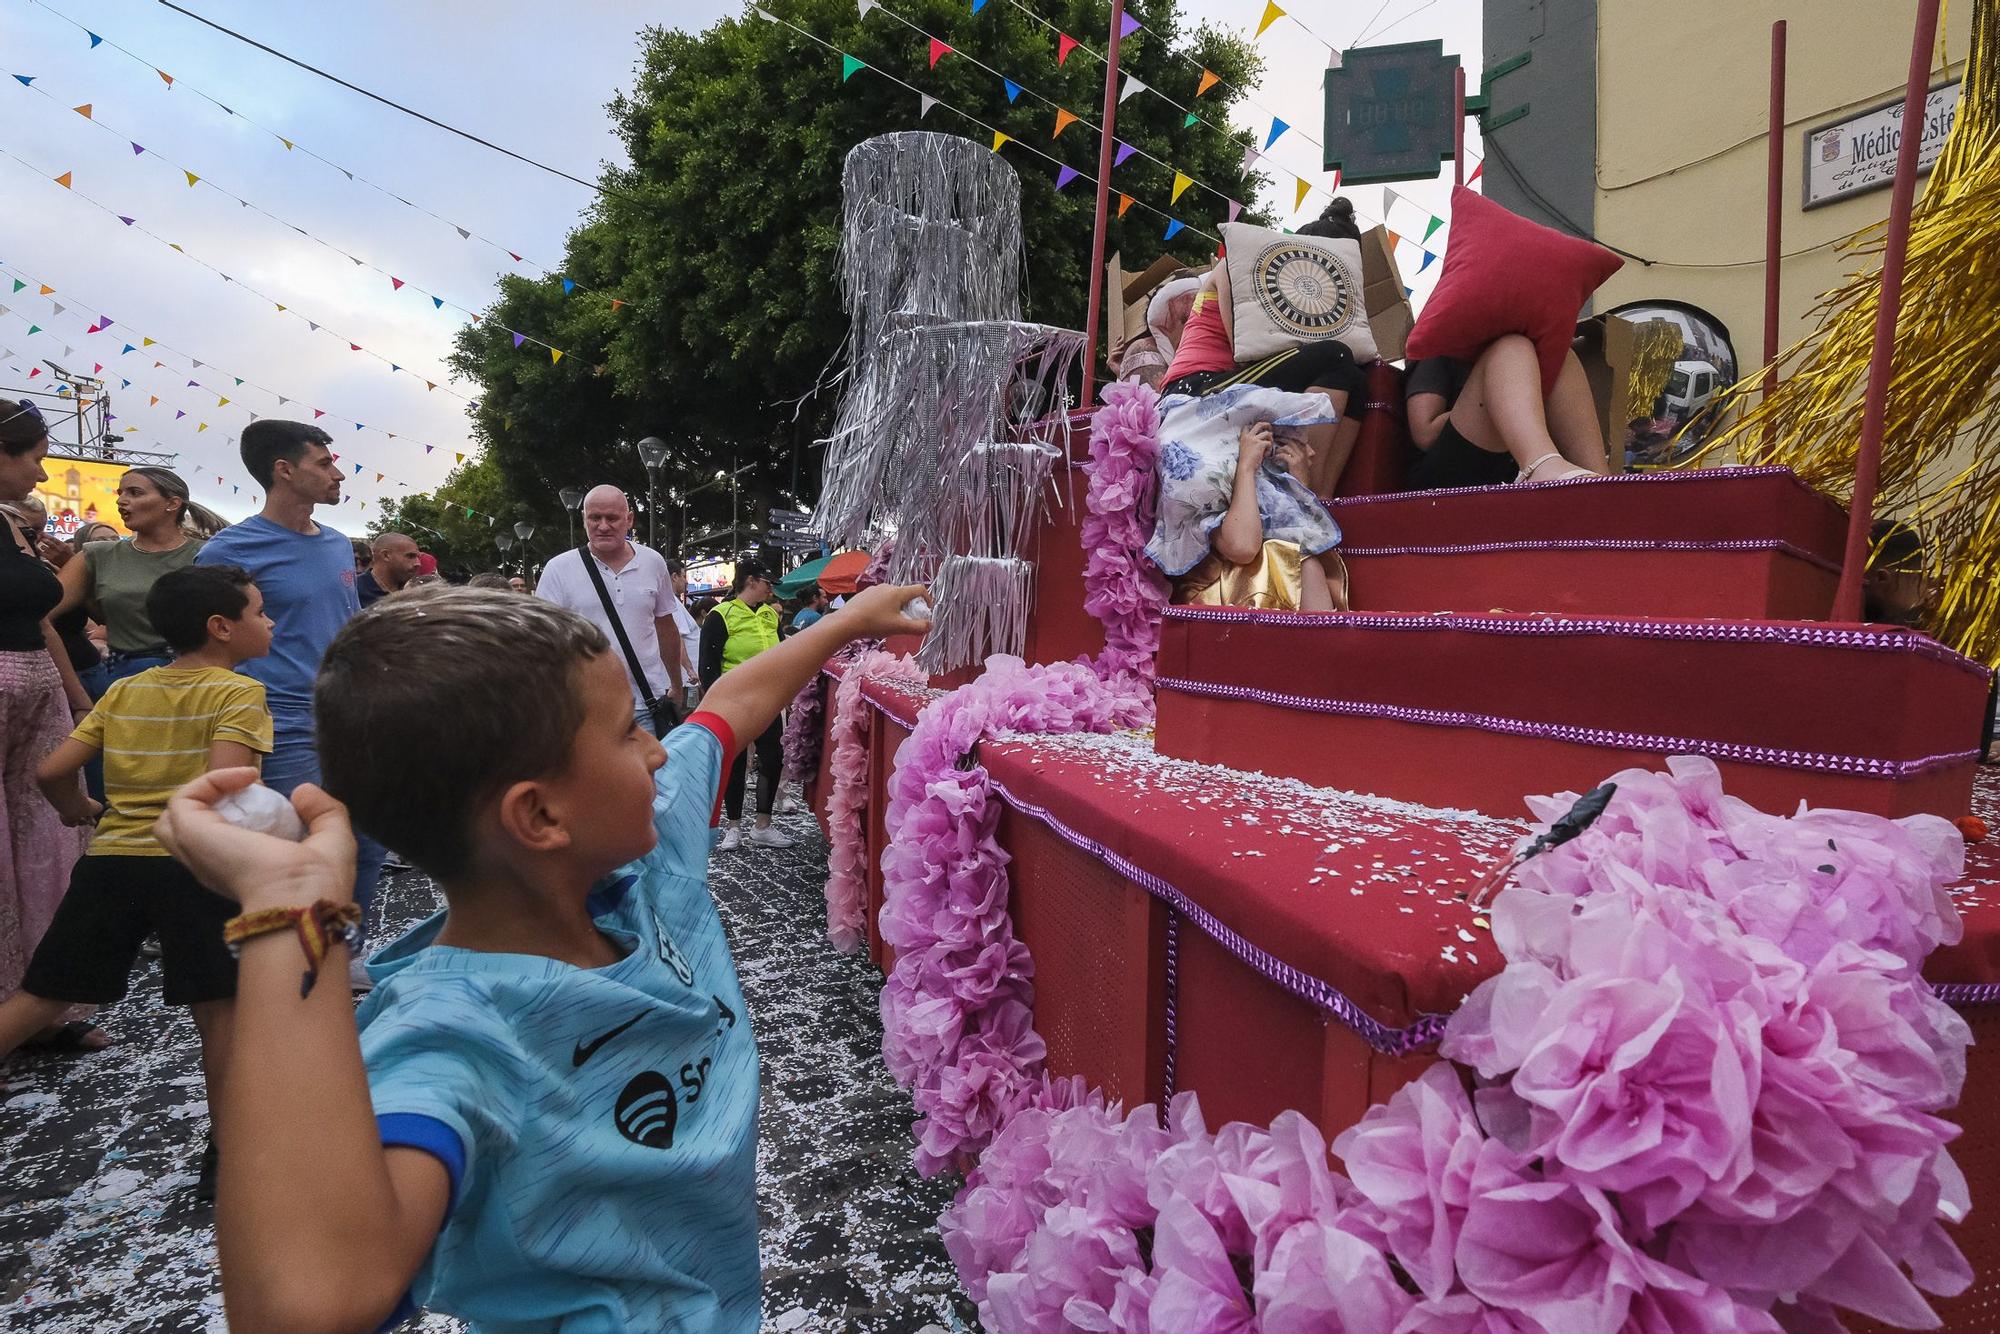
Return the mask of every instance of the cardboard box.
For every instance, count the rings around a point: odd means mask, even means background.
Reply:
[[[1635,326],[1629,321],[1614,315],[1598,315],[1579,321],[1574,346],[1589,383],[1602,434],[1606,442],[1608,467],[1612,473],[1624,472],[1629,425],[1633,415],[1629,399],[1630,372],[1633,359]]]
[[[1378,225],[1362,235],[1361,241],[1364,287],[1364,304],[1380,358],[1387,362],[1404,359],[1406,339],[1414,326],[1414,315],[1405,292],[1405,283],[1395,260],[1385,227]]]
[[[1155,289],[1174,273],[1190,266],[1172,255],[1162,255],[1140,272],[1127,272],[1122,267],[1122,254],[1114,253],[1107,262],[1106,300],[1104,313],[1105,353],[1107,358],[1145,327],[1148,302]]]

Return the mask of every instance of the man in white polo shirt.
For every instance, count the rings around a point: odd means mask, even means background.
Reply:
[[[681,612],[665,559],[652,549],[629,541],[633,515],[622,490],[609,484],[594,487],[586,497],[581,511],[588,544],[583,549],[560,552],[545,565],[536,594],[593,622],[610,638],[632,684],[636,715],[641,725],[657,734],[674,721],[667,717],[656,724],[647,704],[648,695],[679,712],[685,698],[679,671],[670,671],[666,664],[680,664],[683,652],[676,614]],[[607,609],[607,598],[632,650],[627,655]],[[593,567],[602,582],[602,594],[592,575]],[[633,658],[644,682],[635,676]]]

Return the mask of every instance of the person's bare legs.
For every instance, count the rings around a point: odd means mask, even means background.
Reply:
[[[71,1002],[46,999],[18,990],[13,996],[0,1003],[0,1058],[4,1058],[29,1039],[47,1032],[60,1021],[63,1014],[71,1008]]]
[[[197,1003],[191,1006],[191,1016],[200,1036],[202,1065],[211,1118],[211,1137],[215,1136],[219,1113],[221,1084],[226,1075],[233,1024],[233,999]]]
[[[1596,473],[1608,471],[1607,451],[1587,378],[1575,351],[1567,352],[1555,386],[1546,400],[1546,419],[1549,433],[1565,460]]]
[[[1301,610],[1307,612],[1344,611],[1348,609],[1348,595],[1344,562],[1335,550],[1302,560],[1301,568]]]
[[[1541,387],[1540,364],[1533,343],[1522,335],[1505,335],[1488,346],[1479,356],[1450,412],[1450,421],[1467,440],[1484,450],[1509,453],[1521,470],[1538,480],[1577,474],[1587,469],[1569,462],[1551,434]],[[1598,448],[1599,471],[1603,458],[1601,442]]]
[[[1350,457],[1360,429],[1359,420],[1348,415],[1349,393],[1315,385],[1307,391],[1326,394],[1334,406],[1338,420],[1334,424],[1305,428],[1304,435],[1312,450],[1312,459],[1306,483],[1316,496],[1331,498]]]

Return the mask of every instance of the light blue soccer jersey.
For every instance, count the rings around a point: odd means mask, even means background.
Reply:
[[[699,713],[669,734],[654,807],[659,846],[593,890],[591,906],[600,928],[630,951],[616,964],[592,970],[534,956],[467,951],[433,944],[443,916],[431,918],[376,955],[369,966],[378,985],[360,1010],[361,1043],[383,1142],[430,1151],[452,1174],[452,1202],[440,1235],[411,1288],[413,1302],[460,1316],[482,1331],[753,1331],[759,1324],[761,1298],[754,1174],[759,1064],[735,967],[705,881],[710,831],[726,758],[721,720]]]

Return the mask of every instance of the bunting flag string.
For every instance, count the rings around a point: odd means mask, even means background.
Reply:
[[[1199,99],[1215,86],[1224,87],[1275,122],[1282,118],[1251,95],[1249,90],[1216,74],[1195,57],[1175,47],[1167,46],[1165,51],[1200,73],[1195,96]],[[1106,63],[1105,55],[1090,45],[1078,41],[1021,0],[1007,0],[1011,6],[1056,35],[1058,43],[1058,65],[1063,64],[1070,52],[1081,49],[1101,65]],[[1229,126],[1203,117],[1191,107],[1182,105],[1150,84],[1145,90],[1194,120],[1183,120],[1184,129],[1197,121],[1225,135],[1234,133]],[[1299,128],[1287,125],[1290,136],[1315,148],[1317,160],[1324,160],[1324,145]],[[1468,154],[1468,162],[1475,164],[1467,182],[1475,180],[1483,169],[1483,161],[1475,154]],[[1273,161],[1270,167],[1301,180],[1307,179]],[[1330,199],[1339,188],[1337,181],[1330,190],[1313,184],[1312,191],[1325,193]],[[1243,171],[1247,174],[1256,157],[1246,155]],[[879,7],[879,0],[867,0],[867,8]]]
[[[435,310],[447,306],[476,322],[483,318],[478,311],[436,293],[336,244],[218,184],[214,180],[154,151],[148,150],[150,157],[183,173],[190,189],[200,184],[247,209],[349,261],[357,267],[371,270],[389,281],[392,291],[410,290],[431,300]],[[88,114],[92,104],[87,103],[73,109],[94,126],[137,149],[141,146],[110,125]],[[32,83],[21,83],[24,87],[58,106],[63,105],[62,99]],[[543,348],[554,347],[545,340],[524,334],[525,339]],[[578,284],[564,276],[561,280],[566,295],[572,292]],[[57,182],[66,185],[70,173],[65,173]]]
[[[421,205],[358,172],[315,151],[307,145],[247,116],[198,87],[164,74],[154,63],[116,41],[101,36],[43,0],[28,0],[50,14],[87,35],[92,49],[103,43],[136,64],[159,75],[171,90],[191,94],[219,110],[231,119],[250,126],[283,145],[286,151],[312,159],[338,172],[350,182],[365,186],[403,206],[452,228],[462,241],[475,241],[508,256],[513,262],[530,264],[546,273],[554,272],[553,267],[524,259],[520,253],[472,228]]]
[[[1068,164],[1032,144],[1020,140],[961,108],[925,92],[913,84],[877,66],[870,65],[869,72],[902,87],[919,98],[919,119],[940,107],[992,136],[994,152],[1008,144],[1013,144],[1048,162],[1060,172]],[[838,47],[799,25],[757,5],[752,10],[760,17],[784,27],[834,54],[845,55]],[[1195,233],[1219,244],[1219,238],[1197,227],[1184,223],[1174,226],[1178,221],[1169,214],[1142,201],[1131,200],[1130,196],[1120,196],[1165,220],[1175,235],[1184,230]],[[1095,176],[1080,171],[1072,178],[1094,186],[1097,182]],[[869,9],[890,12],[877,0],[869,0]]]
[[[170,354],[188,361],[190,371],[214,370],[230,377],[232,388],[249,388],[275,398],[277,410],[293,405],[305,408],[311,412],[314,420],[328,419],[353,427],[356,431],[373,430],[392,441],[425,445],[426,454],[436,447],[416,437],[376,427],[371,428],[354,418],[312,406],[309,401],[295,393],[288,394],[200,359],[166,341],[139,334],[136,343],[130,340],[137,331],[128,331],[127,339],[118,355],[122,357],[140,350]],[[11,266],[0,266],[0,274],[13,279],[17,290],[38,280]],[[222,401],[217,407],[233,405],[249,414],[252,420],[263,414],[253,412],[245,405],[213,391]],[[166,370],[177,378],[185,378],[180,371],[155,358],[151,368]],[[100,309],[83,299],[71,296],[71,305],[86,311]],[[151,394],[153,401],[149,407],[164,401],[174,405],[173,395]],[[188,378],[184,387],[208,388],[198,381]],[[99,315],[94,318],[101,325],[110,321]],[[125,388],[131,388],[132,381],[121,376]],[[46,284],[40,284],[45,292],[53,293],[54,289]],[[31,323],[30,333],[45,332]],[[16,318],[27,318],[15,310]],[[77,315],[80,320],[91,316]]]
[[[125,215],[121,215],[84,191],[71,188],[70,195],[116,218],[131,230],[142,233],[195,264],[260,299],[279,313],[304,322],[311,331],[325,334],[380,362],[393,373],[405,374],[423,382],[428,390],[437,390],[464,401],[469,401],[468,397],[442,382],[443,376],[435,380],[396,362],[381,353],[363,346],[327,325],[289,308],[264,292],[235,277]],[[0,155],[48,180],[53,180],[46,173],[5,147],[0,147]]]
[[[942,47],[1003,82],[1011,102],[1023,92],[1054,109],[1057,117],[1052,137],[1056,137],[1071,124],[1081,123],[1093,133],[1102,133],[1097,123],[1064,107],[1051,98],[1005,74],[928,31],[881,0],[868,0],[864,13],[881,12],[923,38],[933,51]],[[1179,198],[1182,177],[1225,203],[1234,202],[1233,196],[1199,179],[1187,176],[1175,165],[1147,151],[1120,140],[1114,167],[1136,154],[1174,174],[1176,181],[1174,200]],[[1151,93],[1186,113],[1183,129],[1197,121],[1232,137],[1235,130],[1206,121],[1193,111],[1158,93],[1157,89],[1128,74],[1119,95],[1120,104],[1139,92]],[[1316,191],[1331,199],[1338,188],[1337,172],[1332,190],[1316,184],[1305,177],[1293,175],[1298,187],[1293,212],[1301,210],[1308,195]],[[1267,151],[1284,133],[1295,132],[1289,123],[1273,115],[1265,145]],[[1260,155],[1253,142],[1245,154],[1243,172],[1247,175]],[[1023,11],[1039,19],[1030,9]],[[1044,20],[1039,20],[1062,35]],[[776,18],[760,10],[767,17]]]

